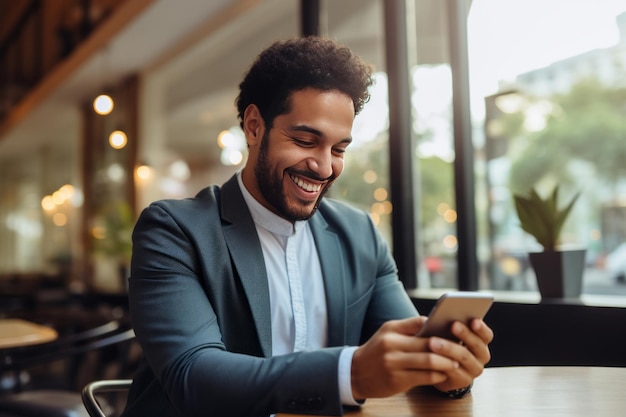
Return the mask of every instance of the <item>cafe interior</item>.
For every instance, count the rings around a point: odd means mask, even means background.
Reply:
[[[132,229],[142,209],[155,200],[191,197],[209,184],[221,184],[244,165],[247,149],[234,104],[239,82],[255,56],[274,40],[297,36],[324,35],[344,43],[376,68],[370,101],[355,120],[344,173],[327,195],[367,211],[391,248],[403,285],[421,314],[428,314],[440,295],[448,291],[476,291],[493,293],[496,300],[484,319],[495,332],[489,367],[536,366],[626,367],[626,164],[626,6],[620,1],[597,2],[492,0],[77,0],[0,0],[0,360],[0,416],[84,415],[79,394],[90,381],[131,378],[142,360],[141,348],[134,337],[127,299]],[[541,242],[521,221],[515,196],[549,196],[558,189],[557,207],[572,203],[560,227],[559,250],[583,254],[551,268],[548,287],[542,283],[533,254],[541,251]],[[83,414],[56,414],[44,406],[68,408],[73,401]],[[110,397],[108,415],[118,415],[124,398]],[[561,272],[578,276],[554,283]]]

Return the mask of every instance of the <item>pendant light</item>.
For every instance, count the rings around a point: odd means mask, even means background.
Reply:
[[[120,130],[114,130],[109,136],[109,143],[112,148],[117,149],[121,149],[125,147],[128,141],[127,136],[124,131]]]
[[[108,115],[112,111],[114,107],[114,103],[112,98],[107,94],[100,94],[94,99],[93,106],[95,112],[100,115]]]
[[[111,113],[114,107],[114,102],[110,95],[103,92],[94,99],[93,104],[93,108],[96,113],[100,115],[107,115]],[[104,49],[102,56],[103,57],[102,70],[104,83],[106,86],[106,79],[108,75],[109,69],[109,52],[108,47]]]

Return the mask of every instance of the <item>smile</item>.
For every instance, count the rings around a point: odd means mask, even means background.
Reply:
[[[290,174],[289,176],[296,185],[302,189],[308,192],[319,192],[322,187],[322,185],[320,184],[316,184],[304,181],[304,180],[299,177]]]

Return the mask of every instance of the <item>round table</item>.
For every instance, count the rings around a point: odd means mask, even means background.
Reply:
[[[21,319],[13,318],[8,318],[4,319],[0,319],[0,349],[22,347],[44,343],[55,340],[58,336],[57,331],[49,327]]]

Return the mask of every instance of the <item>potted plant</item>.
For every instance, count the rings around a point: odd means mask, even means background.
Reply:
[[[579,298],[582,290],[582,281],[586,249],[565,249],[560,246],[561,231],[580,193],[575,194],[569,202],[560,209],[558,205],[558,193],[559,189],[558,184],[546,198],[542,198],[535,189],[531,189],[529,196],[518,194],[513,195],[516,210],[523,230],[532,235],[543,248],[542,252],[529,252],[529,259],[537,278],[537,283],[542,299]]]

